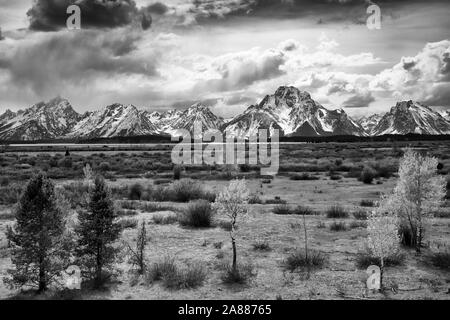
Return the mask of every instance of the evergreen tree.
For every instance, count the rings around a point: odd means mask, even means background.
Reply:
[[[3,280],[12,287],[19,287],[26,286],[37,287],[38,292],[45,291],[49,285],[56,281],[61,272],[69,265],[70,251],[70,242],[65,233],[65,221],[64,214],[57,204],[54,183],[41,173],[38,173],[30,179],[19,201],[15,214],[16,221],[14,227],[8,229],[7,238],[12,249],[12,262],[15,269],[8,270],[9,276]]]
[[[78,237],[78,245],[76,250],[76,254],[79,259],[79,265],[83,271],[89,278],[94,280],[94,286],[99,287],[105,281],[104,273],[110,270],[117,257],[118,250],[113,245],[120,235],[121,228],[115,221],[116,217],[113,204],[110,193],[104,180],[101,176],[97,176],[90,194],[89,209],[79,213],[79,225],[76,229]]]

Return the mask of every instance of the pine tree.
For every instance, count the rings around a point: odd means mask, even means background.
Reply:
[[[37,287],[38,292],[46,291],[51,283],[56,282],[59,275],[69,264],[70,252],[70,242],[66,234],[64,214],[57,203],[54,184],[43,173],[38,173],[30,179],[19,201],[15,214],[16,221],[14,227],[8,229],[7,238],[12,249],[12,262],[15,268],[8,270],[9,276],[3,280],[12,287],[19,287],[26,286]]]
[[[114,242],[119,238],[121,229],[115,220],[116,217],[113,204],[110,193],[104,180],[100,175],[95,178],[94,185],[90,193],[89,210],[80,212],[79,215],[79,225],[76,229],[78,237],[78,244],[76,254],[79,259],[79,264],[85,275],[94,280],[94,286],[98,288],[102,285],[105,279],[104,275],[106,271],[110,271],[117,257],[118,249],[113,246]]]

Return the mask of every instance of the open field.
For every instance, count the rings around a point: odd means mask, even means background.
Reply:
[[[0,277],[4,276],[10,263],[5,232],[13,217],[11,213],[25,180],[37,169],[43,170],[52,177],[69,202],[67,209],[74,220],[82,201],[76,192],[85,164],[89,162],[94,171],[104,174],[111,188],[121,220],[126,221],[118,247],[136,240],[138,222],[145,221],[149,239],[146,254],[150,265],[170,256],[180,268],[197,263],[201,264],[206,276],[202,284],[195,288],[187,289],[166,288],[161,281],[150,281],[133,273],[125,257],[118,266],[122,272],[106,291],[82,291],[77,298],[93,299],[367,299],[450,299],[450,267],[438,267],[432,264],[433,248],[426,247],[419,257],[412,248],[402,248],[402,256],[397,265],[388,267],[385,276],[386,286],[390,289],[383,294],[367,293],[365,289],[366,269],[359,265],[367,233],[363,215],[372,210],[382,193],[389,192],[395,184],[399,158],[406,144],[378,143],[325,143],[281,146],[280,154],[280,172],[275,178],[259,176],[259,167],[243,166],[185,167],[180,176],[198,181],[205,193],[202,197],[209,200],[235,177],[245,177],[252,194],[249,216],[238,222],[239,235],[237,239],[238,261],[252,265],[253,278],[246,284],[224,284],[222,280],[223,264],[231,262],[231,249],[230,238],[223,218],[215,214],[212,226],[207,228],[195,228],[183,226],[179,217],[184,215],[189,203],[172,197],[167,191],[174,181],[174,173],[169,150],[129,152],[68,152],[26,154],[0,153],[0,204]],[[323,268],[312,271],[308,278],[305,272],[288,270],[285,263],[288,256],[303,246],[302,235],[294,226],[302,222],[302,214],[278,214],[284,209],[294,210],[298,205],[313,210],[306,218],[310,247],[321,253],[325,260]],[[450,201],[448,200],[428,223],[426,243],[450,242]],[[439,173],[448,177],[450,166],[450,142],[419,143],[409,143],[416,149],[437,157],[442,165]],[[0,299],[17,297],[17,293],[0,282]],[[347,215],[343,218],[327,218],[327,210],[336,205]],[[366,182],[363,173],[365,168],[372,180]],[[133,186],[139,185],[139,192],[132,192]]]

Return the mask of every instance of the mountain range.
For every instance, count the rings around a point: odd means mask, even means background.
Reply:
[[[164,112],[151,112],[139,109],[132,105],[113,104],[96,111],[83,114],[77,113],[66,99],[58,97],[46,102],[40,102],[27,109],[14,112],[7,110],[0,116],[0,140],[27,141],[60,138],[85,138],[152,135],[179,135],[182,129],[193,131],[194,121],[200,121],[204,133],[207,129],[216,129],[234,137],[247,137],[263,128],[271,131],[280,129],[280,136],[323,136],[340,135],[373,136],[388,134],[405,134],[412,133],[437,135],[442,134],[450,134],[450,112],[439,113],[420,103],[412,101],[400,101],[385,114],[376,114],[354,120],[343,109],[329,110],[312,99],[309,93],[290,86],[282,86],[276,90],[274,94],[265,96],[259,104],[249,106],[244,112],[227,121],[213,113],[207,106],[197,103],[184,110],[171,110]]]

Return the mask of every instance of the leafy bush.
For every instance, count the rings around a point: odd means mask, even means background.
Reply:
[[[132,201],[120,201],[120,207],[124,209],[132,210],[136,210],[138,206],[136,202]]]
[[[342,176],[337,174],[331,174],[330,176],[330,180],[336,180],[334,181],[338,180],[341,180],[342,178]]]
[[[121,229],[126,229],[128,228],[133,229],[137,227],[138,223],[137,219],[131,219],[127,218],[129,219],[123,219],[119,220],[118,224]]]
[[[23,187],[18,184],[12,184],[6,187],[0,187],[0,204],[5,205],[9,205],[17,203],[22,193]]]
[[[352,214],[356,220],[366,220],[368,219],[368,215],[366,211],[362,210],[358,211],[354,211]]]
[[[428,256],[430,262],[436,267],[445,270],[450,271],[450,252],[446,251],[448,252],[434,252]]]
[[[184,289],[195,288],[200,286],[204,283],[207,274],[205,269],[202,265],[198,263],[190,264],[184,269],[180,269],[176,268],[172,270],[174,271],[163,274],[162,278],[163,284],[166,288],[171,289]]]
[[[317,180],[321,179],[317,176],[310,175],[309,173],[303,173],[299,174],[295,174],[290,176],[290,180],[295,180],[293,181],[302,180]]]
[[[184,202],[188,202],[194,200],[204,199],[210,202],[214,202],[215,198],[215,194],[213,193],[204,191],[202,187],[198,182],[188,179],[182,179],[174,182],[169,186],[165,187],[159,186],[151,192],[151,197],[154,201],[158,201],[160,202],[165,201]]]
[[[373,168],[369,167],[366,166],[361,173],[360,180],[361,181],[366,184],[371,184],[376,176],[377,173],[375,172]]]
[[[258,241],[260,242],[256,242],[252,245],[254,250],[257,251],[269,251],[271,250],[270,245],[268,242],[269,241]]]
[[[109,162],[101,162],[99,166],[99,170],[103,172],[110,171],[111,169]]]
[[[257,194],[254,194],[250,195],[248,202],[250,204],[262,204],[264,203],[262,199],[260,199],[260,198]]]
[[[240,164],[239,167],[240,171],[243,172],[247,172],[251,171],[251,166],[247,164]]]
[[[140,203],[140,209],[144,212],[149,213],[161,211],[177,211],[177,208],[174,207],[169,205],[164,205],[148,202],[143,202],[145,203]]]
[[[234,269],[231,265],[226,264],[223,268],[223,272],[221,278],[224,284],[248,284],[251,279],[257,275],[252,264],[248,263],[246,264],[238,264],[238,267]]]
[[[380,267],[380,258],[372,256],[368,250],[364,251],[362,251],[357,253],[356,263],[357,267],[361,269],[365,269],[369,267],[371,265],[376,265]],[[398,266],[403,264],[405,259],[405,255],[400,252],[390,256],[385,259],[384,258],[384,263],[385,267]]]
[[[282,204],[275,206],[273,209],[273,213],[279,215],[290,215],[292,212],[291,207],[286,204]]]
[[[143,192],[143,188],[141,184],[137,183],[135,183],[129,187],[128,199],[131,200],[140,200],[142,196]]]
[[[213,215],[214,213],[210,203],[205,200],[198,200],[193,202],[189,203],[187,210],[183,214],[180,219],[180,224],[184,226],[188,226],[192,227],[199,228],[211,227]]]
[[[155,214],[152,216],[152,220],[154,224],[163,225],[173,224],[179,221],[177,216],[173,214],[169,215],[159,214]]]
[[[269,199],[265,200],[265,204],[286,204],[286,201],[280,198],[279,196],[275,196],[274,199]]]
[[[74,209],[78,207],[85,208],[88,206],[89,198],[89,185],[79,182],[74,182],[76,183],[64,184],[61,191],[64,196],[69,202],[72,208]]]
[[[129,216],[133,216],[137,215],[137,211],[128,209],[118,209],[116,210],[116,214],[118,217]]]
[[[202,187],[197,182],[186,179],[182,180],[176,181],[172,184],[172,188],[174,195],[175,200],[178,202],[188,202],[192,200],[202,199],[203,192]]]
[[[300,205],[299,205],[294,209],[292,210],[292,214],[299,215],[316,215],[319,213],[312,209],[312,208]]]
[[[172,258],[167,256],[162,259],[162,260],[155,263],[150,267],[148,271],[146,276],[147,282],[151,283],[155,281],[162,280],[164,276],[178,272],[177,271],[177,266],[176,266],[174,258]]]
[[[346,218],[348,217],[348,213],[343,207],[338,205],[334,205],[327,209],[326,214],[327,218]]]
[[[166,257],[161,261],[153,264],[148,271],[146,276],[147,282],[152,283],[161,279],[164,287],[171,289],[181,289],[194,288],[202,285],[207,275],[206,271],[202,265],[197,263],[189,264],[185,269],[180,269],[176,264],[174,258]]]
[[[367,227],[367,223],[364,221],[352,221],[349,226],[352,229],[361,228],[365,228]]]
[[[326,261],[326,257],[321,252],[314,250],[308,250],[308,256],[303,249],[298,249],[290,254],[285,260],[283,264],[286,269],[293,272],[299,269],[302,271],[308,270],[319,269],[324,266]]]
[[[0,186],[5,187],[9,185],[10,181],[8,177],[1,177],[0,182]]]
[[[361,200],[360,202],[360,206],[365,207],[374,207],[375,204],[374,201],[370,200]]]
[[[345,223],[343,222],[338,222],[334,221],[330,226],[330,230],[333,231],[347,231],[347,227]]]

